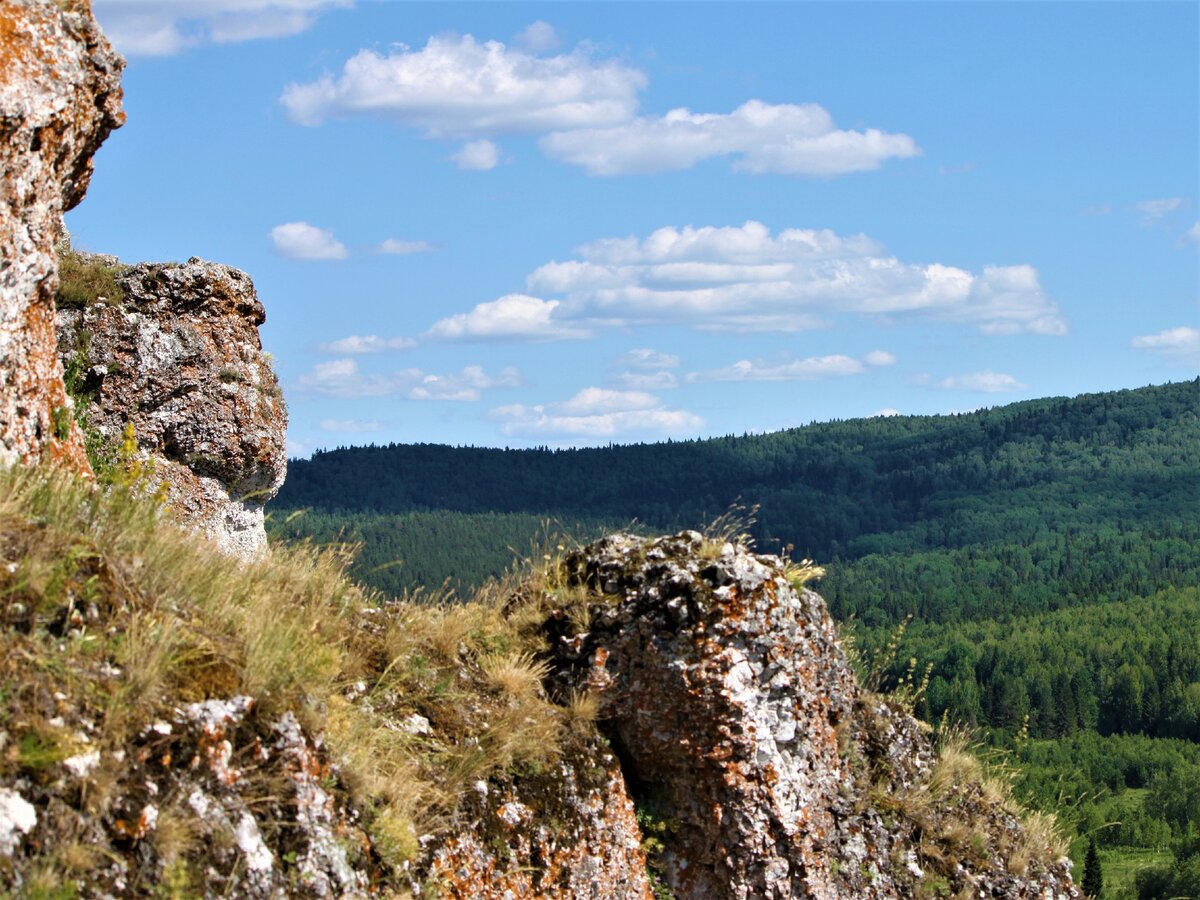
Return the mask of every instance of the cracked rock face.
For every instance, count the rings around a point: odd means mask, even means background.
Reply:
[[[642,837],[617,761],[596,737],[579,742],[564,759],[540,773],[478,783],[472,795],[464,799],[462,814],[471,825],[426,846],[425,884],[439,896],[469,900],[509,900],[538,897],[587,898],[591,900],[653,900],[654,895],[647,872]]]
[[[948,813],[923,804],[936,756],[916,720],[858,688],[822,599],[810,590],[793,587],[783,561],[688,532],[655,540],[615,534],[566,557],[564,596],[588,592],[586,632],[578,616],[557,608],[547,618],[557,691],[587,690],[600,695],[600,725],[613,744],[634,797],[661,823],[664,847],[659,863],[676,896],[683,898],[900,898],[943,888],[928,878],[914,848],[935,842],[951,822],[976,823],[982,850],[963,854],[944,878],[946,887],[973,897],[1077,897],[1065,860],[1043,861],[1049,847],[1035,847],[1036,862],[1019,861],[1004,848],[1019,845],[1024,832],[1016,817],[964,788],[936,795]]]
[[[0,463],[53,459],[88,472],[81,434],[73,423],[55,348],[54,295],[56,284],[54,246],[63,213],[83,199],[92,170],[92,156],[111,130],[123,124],[120,77],[124,62],[101,34],[86,2],[58,3],[48,0],[5,0],[0,6],[0,170],[4,172],[0,185]]]
[[[118,271],[117,280],[125,295],[119,302],[97,302],[80,309],[63,309],[58,313],[58,343],[63,362],[77,374],[79,392],[87,398],[86,423],[102,442],[115,447],[127,425],[132,425],[140,451],[153,462],[151,478],[166,487],[168,503],[185,523],[200,528],[229,553],[253,558],[266,547],[262,505],[275,494],[286,476],[286,409],[268,355],[263,353],[257,328],[266,316],[249,277],[238,269],[193,258],[185,264],[138,264]]]

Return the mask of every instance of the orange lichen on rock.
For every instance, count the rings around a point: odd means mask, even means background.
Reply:
[[[93,155],[112,129],[122,124],[120,74],[124,63],[100,32],[86,2],[69,11],[50,0],[6,0],[0,11],[0,167],[4,172],[0,194],[0,462],[56,461],[82,472],[90,472],[55,348],[54,294],[57,284],[54,249],[63,213],[81,201],[91,176]]]

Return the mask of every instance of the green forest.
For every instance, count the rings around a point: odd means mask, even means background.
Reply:
[[[509,568],[547,542],[582,542],[618,528],[652,532],[702,527],[736,505],[758,509],[750,531],[760,548],[815,559],[829,570],[819,590],[883,688],[914,680],[925,683],[915,711],[929,722],[972,725],[985,755],[1012,770],[1023,799],[1056,812],[1071,835],[1078,878],[1093,840],[1103,868],[1105,898],[1200,898],[1200,380],[1132,390],[1030,401],[963,415],[874,418],[817,424],[774,434],[572,450],[393,445],[334,449],[291,463],[287,483],[269,510],[274,539],[357,543],[356,577],[391,595],[446,586],[462,593]]]

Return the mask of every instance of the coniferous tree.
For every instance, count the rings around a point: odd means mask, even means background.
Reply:
[[[1082,887],[1084,894],[1093,900],[1098,900],[1102,897],[1103,887],[1103,877],[1096,844],[1094,838],[1090,840],[1085,860]]]

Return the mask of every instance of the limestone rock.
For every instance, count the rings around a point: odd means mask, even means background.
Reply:
[[[54,245],[63,213],[83,198],[92,170],[92,156],[112,129],[122,124],[120,76],[124,63],[100,32],[85,0],[71,4],[42,0],[6,0],[0,7],[0,167],[5,175],[0,183],[0,462],[36,461],[46,456],[87,472],[82,438],[72,418],[55,347],[54,294],[56,286]]]
[[[185,264],[144,263],[123,268],[113,258],[102,260],[118,268],[116,280],[124,296],[58,312],[58,343],[63,362],[75,375],[78,390],[88,403],[86,422],[102,441],[114,446],[130,423],[142,453],[154,462],[151,477],[166,486],[168,502],[184,522],[200,527],[229,552],[252,557],[264,549],[263,504],[276,493],[286,474],[286,409],[268,355],[263,353],[257,329],[266,316],[249,277],[236,269],[192,258]]]
[[[783,561],[687,532],[657,541],[616,534],[566,557],[564,598],[587,590],[586,631],[568,608],[554,609],[547,620],[559,693],[584,689],[600,695],[600,725],[610,739],[635,796],[662,825],[664,875],[679,898],[900,898],[945,887],[975,897],[1078,898],[1066,862],[1025,832],[1014,811],[988,799],[980,784],[935,784],[937,765],[929,740],[912,717],[860,689],[842,651],[823,600],[810,590],[793,587]],[[957,847],[963,828],[973,829],[968,846]],[[946,837],[936,860],[927,856]]]
[[[478,783],[476,791],[464,800],[460,812],[470,825],[427,845],[423,882],[438,889],[438,895],[463,900],[503,900],[539,897],[587,898],[593,900],[653,900],[640,829],[616,759],[597,737],[578,740],[561,762],[538,774],[500,778]]]

